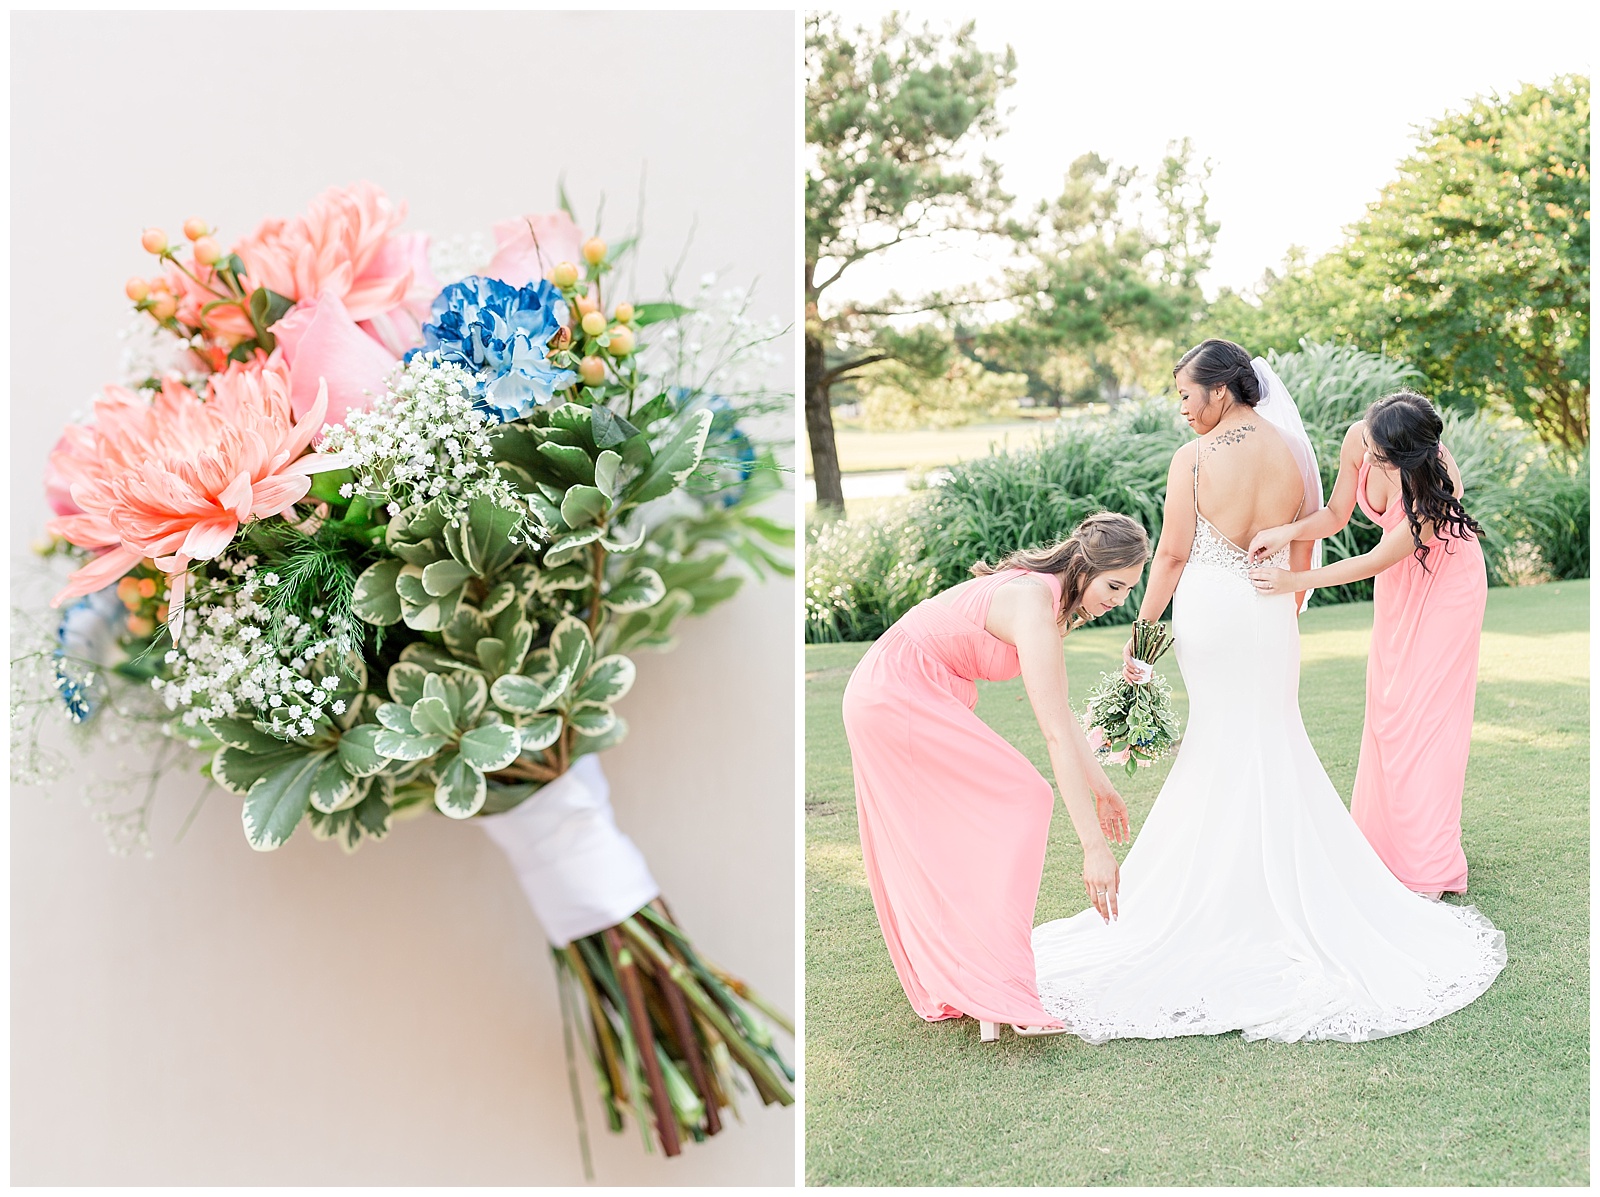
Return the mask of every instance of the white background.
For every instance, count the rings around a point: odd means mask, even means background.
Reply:
[[[1059,195],[1069,163],[1090,151],[1152,174],[1170,141],[1191,137],[1197,162],[1212,159],[1208,215],[1221,223],[1210,270],[1200,281],[1209,296],[1220,287],[1250,288],[1296,244],[1315,258],[1339,244],[1344,227],[1359,219],[1416,144],[1416,129],[1493,91],[1506,96],[1528,83],[1547,84],[1557,73],[1588,73],[1592,49],[1590,6],[1570,0],[1526,0],[1516,5],[1453,2],[1313,0],[1291,3],[1137,0],[1129,3],[979,4],[967,3],[845,3],[848,24],[874,25],[892,7],[941,29],[975,20],[975,42],[988,51],[1016,50],[1016,83],[1000,98],[1007,132],[981,148],[1002,165],[1002,181],[1025,209]],[[907,297],[993,277],[996,243],[952,237],[938,242],[909,244],[854,266],[829,297],[829,304],[876,299],[892,288]]]
[[[727,268],[736,283],[760,277],[758,314],[789,318],[794,295],[795,21],[786,13],[192,13],[12,15],[12,561],[19,592],[28,589],[26,548],[47,517],[40,490],[41,465],[62,424],[117,374],[125,276],[150,271],[138,232],[200,215],[233,239],[267,216],[292,217],[322,188],[369,178],[410,204],[409,227],[441,235],[479,231],[522,212],[552,210],[560,170],[584,223],[603,191],[613,238],[631,223],[647,162],[646,235],[637,277],[645,300],[699,218],[684,277]],[[71,777],[47,794],[18,787],[11,798],[11,1181],[21,1184],[519,1184],[581,1181],[551,964],[539,929],[499,851],[476,828],[424,817],[349,858],[301,829],[281,851],[258,855],[244,843],[236,798],[213,793],[181,843],[172,841],[201,787],[186,775],[168,785],[154,829],[155,859],[110,857]],[[621,826],[642,845],[677,915],[709,956],[794,1010],[794,589],[783,581],[756,587],[687,627],[675,653],[640,655],[638,685],[622,705],[633,734],[605,758]],[[795,1114],[746,1103],[745,1122],[670,1162],[602,1129],[584,1061],[585,1104],[601,1184],[793,1183]],[[102,747],[84,768],[110,774],[123,762]]]

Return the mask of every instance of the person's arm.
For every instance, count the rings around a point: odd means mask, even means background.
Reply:
[[[1263,595],[1274,595],[1302,592],[1306,589],[1335,586],[1370,578],[1402,560],[1416,549],[1409,522],[1403,522],[1387,532],[1376,547],[1367,553],[1340,561],[1314,570],[1292,571],[1264,567],[1252,570],[1250,576],[1257,592]],[[1424,525],[1424,543],[1436,542],[1430,526]]]
[[[1150,567],[1146,589],[1139,610],[1138,618],[1151,622],[1159,620],[1169,604],[1193,547],[1196,512],[1193,475],[1195,456],[1200,448],[1197,440],[1182,447],[1175,453],[1170,467],[1164,504],[1162,528]]]
[[[1095,804],[1079,762],[1090,753],[1083,731],[1072,711],[1054,597],[1048,583],[1040,579],[1022,578],[1002,586],[995,594],[987,626],[991,632],[1011,641],[1017,650],[1024,686],[1044,737],[1056,783],[1084,852],[1083,874],[1086,892],[1103,919],[1110,920],[1117,913],[1116,894],[1120,872],[1096,813]],[[1082,741],[1082,754],[1073,740]]]
[[[1248,548],[1249,560],[1259,561],[1273,555],[1285,545],[1302,541],[1309,542],[1330,537],[1346,526],[1355,508],[1355,491],[1365,447],[1362,437],[1363,425],[1359,420],[1348,429],[1341,447],[1339,468],[1332,492],[1324,506],[1295,522],[1262,530],[1253,537]],[[1309,553],[1304,562],[1309,565]]]
[[[1309,572],[1313,550],[1313,543],[1308,540],[1296,540],[1290,543],[1290,571]],[[1295,600],[1297,617],[1305,601],[1305,590],[1295,592]]]

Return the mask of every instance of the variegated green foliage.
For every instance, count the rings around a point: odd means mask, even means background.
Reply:
[[[338,683],[333,695],[345,704],[341,714],[320,720],[308,734],[286,739],[270,731],[263,721],[217,718],[205,725],[218,744],[210,764],[210,776],[221,787],[244,797],[242,818],[247,840],[256,850],[269,851],[281,845],[309,813],[314,836],[338,839],[349,852],[364,838],[382,838],[388,831],[395,770],[391,759],[376,749],[377,725],[363,721],[376,701],[365,693],[367,671],[361,661],[353,657],[330,668],[314,663],[310,678],[315,686],[330,675]]]
[[[354,613],[367,622],[384,627],[400,622],[417,631],[438,632],[451,623],[471,584],[490,585],[523,554],[530,512],[513,497],[484,490],[461,502],[445,495],[401,511],[387,526],[385,548],[393,555],[368,567],[357,580],[353,602]]]

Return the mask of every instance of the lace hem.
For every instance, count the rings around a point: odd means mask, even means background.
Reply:
[[[1485,991],[1508,961],[1504,934],[1474,907],[1444,906],[1473,933],[1475,965],[1462,976],[1430,976],[1423,1001],[1412,1007],[1385,1009],[1352,1001],[1348,990],[1328,982],[1319,971],[1300,965],[1292,974],[1299,987],[1291,1011],[1273,1020],[1245,1025],[1225,1011],[1213,1011],[1203,999],[1178,1006],[1158,1006],[1153,1013],[1141,1019],[1120,1018],[1113,1012],[1102,1010],[1071,981],[1040,981],[1039,992],[1043,1008],[1086,1042],[1097,1044],[1120,1038],[1158,1039],[1194,1035],[1214,1035],[1241,1031],[1245,1040],[1269,1039],[1283,1043],[1325,1039],[1346,1042],[1364,1042],[1412,1031],[1467,1006]]]

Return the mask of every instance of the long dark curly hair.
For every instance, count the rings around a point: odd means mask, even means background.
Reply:
[[[1451,551],[1446,538],[1472,539],[1484,532],[1454,495],[1454,485],[1439,445],[1443,427],[1439,412],[1428,399],[1407,389],[1382,397],[1369,408],[1364,418],[1369,444],[1378,463],[1395,467],[1401,475],[1401,496],[1415,546],[1414,555],[1425,571],[1430,550],[1421,537],[1423,523],[1431,524],[1447,553]]]

